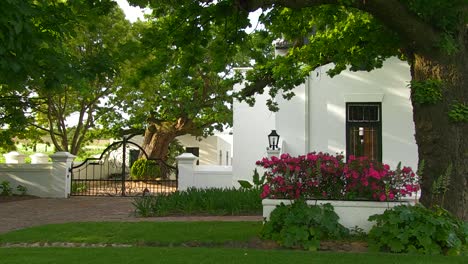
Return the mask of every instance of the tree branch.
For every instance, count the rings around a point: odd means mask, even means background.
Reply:
[[[398,0],[356,0],[350,6],[369,13],[390,29],[396,32],[405,42],[406,48],[411,48],[423,54],[434,56],[434,53],[442,54],[436,47],[440,37],[440,33],[435,30],[431,25],[423,21]],[[341,4],[339,0],[237,0],[240,7],[245,10],[250,12],[261,8],[265,9],[274,6],[282,6],[297,9],[301,8],[317,6],[325,4],[337,5]]]

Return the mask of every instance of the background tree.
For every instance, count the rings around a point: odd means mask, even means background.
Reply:
[[[59,91],[62,83],[69,80],[71,75],[75,74],[76,68],[71,68],[70,54],[67,53],[64,41],[73,38],[75,26],[85,21],[93,21],[109,11],[116,4],[110,0],[97,1],[81,0],[72,1],[48,0],[26,0],[22,1],[6,0],[0,2],[0,111],[0,134],[1,140],[0,147],[11,149],[13,145],[12,137],[24,137],[26,126],[35,120],[31,110],[41,104],[44,98],[39,96],[37,92],[30,89],[41,86],[52,93]]]
[[[43,98],[44,103],[35,108],[35,120],[29,125],[47,132],[56,150],[69,152],[77,155],[83,144],[97,134],[89,133],[91,129],[95,128],[101,116],[112,109],[110,105],[104,103],[109,95],[116,91],[118,85],[117,80],[120,70],[120,63],[125,59],[127,54],[122,53],[122,47],[128,40],[130,28],[130,24],[125,18],[122,11],[116,5],[108,14],[100,16],[96,21],[83,21],[75,26],[74,35],[65,38],[64,43],[73,73],[69,75],[67,81],[61,82],[60,87],[52,90],[48,88],[46,84],[40,81],[33,80],[30,88],[39,98]],[[69,124],[71,116],[75,118],[76,124]]]
[[[171,5],[173,9],[181,8],[187,11],[186,15],[179,18],[186,23],[202,26],[202,22],[210,18],[218,23],[238,17],[246,18],[248,13],[258,9],[268,10],[262,18],[267,30],[272,36],[283,38],[292,45],[285,57],[280,57],[257,64],[247,77],[249,82],[242,96],[249,97],[269,86],[272,97],[280,92],[287,98],[293,96],[292,89],[304,80],[310,71],[320,65],[332,62],[337,66],[329,72],[331,75],[338,74],[348,66],[353,70],[371,70],[382,65],[386,58],[396,55],[407,60],[411,68],[411,96],[420,163],[423,159],[426,165],[423,178],[421,202],[428,206],[431,202],[431,188],[436,179],[451,165],[450,189],[446,194],[443,206],[463,219],[467,219],[468,181],[468,133],[468,39],[468,5],[466,0],[311,0],[286,1],[280,0],[192,1],[188,0],[175,2],[152,0],[149,4],[159,12],[153,13],[157,16],[167,11],[160,6]],[[131,0],[136,4],[143,4],[149,1]],[[277,108],[274,103],[270,102],[271,109]],[[178,31],[177,27],[171,31]]]

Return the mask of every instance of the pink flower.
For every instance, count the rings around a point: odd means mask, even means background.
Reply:
[[[263,188],[263,192],[261,194],[261,198],[263,199],[267,197],[270,193],[270,187],[268,185],[264,185]]]
[[[379,197],[380,202],[381,201],[385,201],[386,199],[386,195],[385,194],[381,194]]]
[[[380,179],[380,175],[375,169],[371,168],[369,170],[369,176],[370,176],[376,179]]]

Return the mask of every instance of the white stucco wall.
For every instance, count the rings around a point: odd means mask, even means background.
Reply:
[[[262,95],[257,95],[255,107],[251,107],[247,104],[234,101],[233,108],[233,159],[232,163],[233,171],[233,182],[236,183],[238,179],[252,180],[253,171],[256,167],[255,162],[263,157],[267,156],[266,148],[268,145],[267,135],[275,128],[275,113],[270,112],[266,105],[266,101],[269,97],[267,91]],[[234,90],[238,91],[244,86],[240,85],[235,85]]]
[[[229,140],[230,135],[224,135],[221,137],[217,135],[209,136],[205,138],[199,138],[189,135],[178,136],[177,138],[181,144],[185,147],[199,147],[199,165],[220,165],[219,154],[220,149],[222,153],[221,165],[226,165],[226,153],[229,152],[229,155],[232,156],[232,148],[231,144]],[[137,144],[142,145],[143,141],[143,136],[136,136],[130,140]]]
[[[181,144],[185,147],[199,147],[199,165],[216,165],[218,164],[217,137],[215,136],[210,136],[206,138],[202,138],[200,140],[193,136],[189,135],[184,135],[177,138]]]
[[[275,115],[277,132],[280,136],[281,145],[283,153],[288,153],[294,156],[301,155],[308,152],[308,143],[307,132],[308,116],[306,99],[308,91],[305,89],[306,85],[302,84],[294,89],[295,96],[290,100],[283,99],[283,98],[280,94],[276,99],[279,105],[280,109]]]
[[[412,108],[410,100],[410,91],[407,86],[411,78],[408,64],[396,58],[391,58],[385,62],[383,68],[368,72],[355,72],[345,71],[331,79],[325,72],[332,66],[328,65],[319,68],[311,74],[309,89],[309,112],[310,116],[309,129],[309,147],[311,151],[325,151],[331,153],[341,152],[345,153],[346,149],[345,127],[346,112],[345,108],[346,102],[381,102],[382,106],[382,157],[384,162],[388,163],[393,167],[400,161],[404,164],[417,169],[417,148],[414,137],[414,124],[412,120]]]

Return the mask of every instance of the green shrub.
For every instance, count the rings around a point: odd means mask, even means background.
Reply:
[[[444,254],[455,255],[466,254],[468,235],[468,224],[461,222],[444,209],[437,207],[433,210],[427,209],[421,205],[411,206],[406,206],[402,205],[386,211],[382,214],[369,217],[369,221],[375,221],[376,225],[369,231],[369,245],[371,250],[380,250],[401,253]]]
[[[276,241],[282,246],[290,248],[302,248],[308,250],[317,250],[320,245],[320,240],[328,238],[341,238],[348,235],[350,231],[338,223],[339,216],[334,212],[333,206],[329,204],[325,204],[322,206],[308,206],[304,200],[297,200],[291,205],[287,205],[282,204],[276,207],[270,215],[270,220],[266,221],[261,232],[262,239],[270,239]]]
[[[131,168],[131,179],[134,180],[150,180],[158,178],[161,178],[162,174],[160,165],[155,160],[137,159],[139,160],[135,161]]]
[[[74,193],[79,193],[86,192],[88,189],[88,187],[86,183],[84,182],[73,182],[71,186],[71,192]]]
[[[7,181],[2,181],[0,184],[0,196],[9,196],[13,195],[13,192],[12,187],[11,187],[9,182]]]
[[[185,191],[177,191],[173,193],[164,195],[148,196],[139,197],[135,198],[133,204],[135,208],[135,213],[139,216],[145,217],[154,216],[183,215],[261,215],[262,211],[262,207],[259,190],[233,189],[219,189],[221,188],[201,189],[192,188]]]

